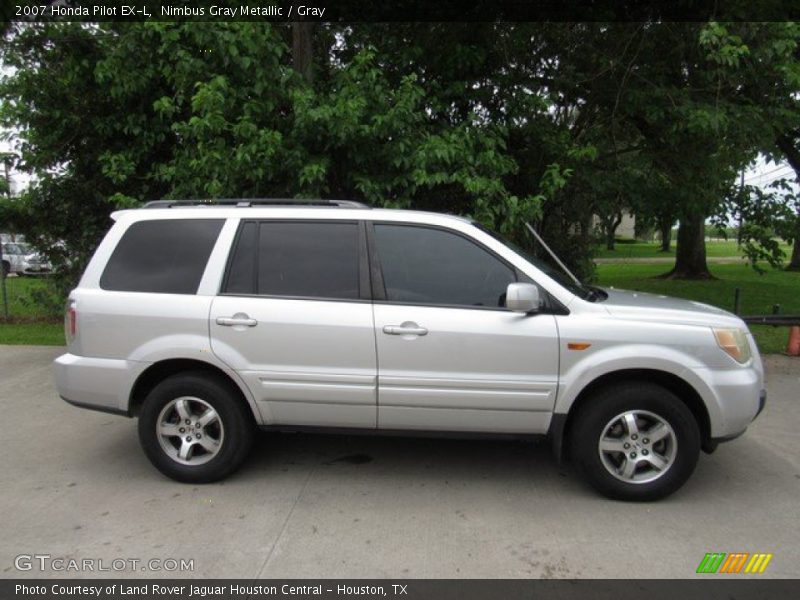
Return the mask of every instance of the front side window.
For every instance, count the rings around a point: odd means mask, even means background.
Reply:
[[[517,281],[514,270],[482,247],[458,234],[426,227],[403,225],[375,224],[374,229],[375,242],[388,301],[418,304],[459,305],[477,307],[505,307],[505,295],[508,284]]]
[[[223,291],[230,294],[255,294],[259,295],[340,299],[356,299],[360,298],[359,275],[359,229],[357,223],[343,222],[301,222],[266,221],[262,222],[245,222],[242,226],[232,257]]]
[[[113,252],[100,279],[100,287],[105,290],[116,291],[185,294],[196,294],[205,267],[223,224],[222,219],[171,219],[167,220],[147,220],[134,223],[126,230]]]

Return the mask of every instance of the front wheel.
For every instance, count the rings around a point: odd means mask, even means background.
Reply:
[[[693,472],[699,456],[701,436],[697,422],[688,407],[673,393],[657,385],[643,382],[634,382],[607,388],[591,397],[578,414],[570,435],[573,456],[591,485],[603,494],[614,499],[643,501],[663,498],[679,489]]]
[[[207,483],[222,479],[237,469],[247,457],[254,438],[254,426],[248,410],[228,385],[203,373],[187,373],[169,377],[154,387],[145,399],[139,419],[138,427],[140,442],[146,454],[155,467],[171,478],[182,482]]]

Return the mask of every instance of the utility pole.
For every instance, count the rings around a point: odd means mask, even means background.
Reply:
[[[3,313],[5,322],[9,320],[9,310],[6,280],[7,276],[4,264],[4,257],[2,248],[2,244],[0,241],[0,288],[2,288],[2,293]],[[7,198],[11,198],[10,164],[12,157],[11,153],[2,153],[0,157],[3,161],[6,186],[6,194]]]
[[[738,206],[738,211],[737,244],[737,248],[740,248],[742,243],[742,238],[743,216],[742,211],[744,200],[744,194],[745,172],[746,167],[743,167],[742,169],[740,181],[740,186]]]

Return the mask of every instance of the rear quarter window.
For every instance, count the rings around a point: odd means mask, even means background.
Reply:
[[[113,252],[100,279],[100,287],[105,290],[139,292],[182,294],[196,294],[206,264],[223,225],[223,219],[142,220],[133,224],[126,230]]]

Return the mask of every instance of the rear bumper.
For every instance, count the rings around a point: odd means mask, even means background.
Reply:
[[[130,381],[139,364],[124,360],[83,357],[67,353],[60,356],[54,361],[54,372],[56,389],[61,398],[71,404],[85,408],[124,415],[128,414]]]
[[[61,399],[73,406],[110,414],[130,417],[132,416],[129,411],[97,405],[80,402],[72,400],[61,395]]]

